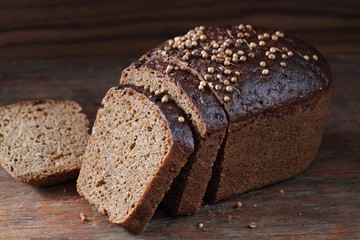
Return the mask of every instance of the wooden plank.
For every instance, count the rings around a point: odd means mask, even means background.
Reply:
[[[122,1],[106,1],[66,0],[62,1],[30,0],[24,1],[2,0],[0,4],[0,59],[72,57],[113,56],[130,57],[136,57],[168,38],[184,33],[195,26],[202,25],[213,25],[236,24],[244,22],[283,30],[312,44],[324,53],[360,53],[359,40],[360,17],[358,13],[360,6],[360,1],[346,0],[332,3],[322,0],[316,0],[309,3],[301,0],[279,1],[238,1],[224,0],[220,2],[205,0],[191,1],[171,1],[157,0],[150,3],[144,0]]]
[[[253,239],[360,239],[360,95],[358,91],[360,87],[359,74],[360,56],[332,56],[330,60],[334,75],[334,90],[322,144],[317,159],[311,168],[293,179],[254,191],[217,204],[203,206],[196,215],[187,217],[171,217],[159,209],[141,238],[162,239],[207,239],[211,238],[222,239],[236,238]],[[108,222],[106,217],[101,215],[77,194],[74,182],[46,188],[34,188],[18,182],[0,168],[0,239],[27,238],[76,239],[134,239],[138,237],[115,225]],[[51,97],[59,99],[72,99],[81,103],[89,117],[93,120],[102,97],[110,86],[116,85],[120,71],[132,60],[103,59],[101,60],[65,60],[0,62],[0,105],[7,104],[23,100]],[[234,209],[235,201],[241,201],[244,206],[239,209]],[[80,212],[89,217],[83,224],[80,220]],[[253,229],[248,228],[250,222],[257,222],[257,228]],[[197,227],[197,223],[204,223],[204,228]]]

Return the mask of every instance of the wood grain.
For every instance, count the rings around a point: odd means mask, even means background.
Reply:
[[[179,1],[173,1],[155,0],[150,2],[143,0],[122,1],[106,0],[55,0],[51,1],[43,0],[2,0],[0,4],[0,59],[91,57],[105,56],[136,57],[165,40],[183,33],[197,25],[218,25],[248,23],[284,30],[288,33],[307,41],[325,53],[360,53],[360,48],[358,44],[360,40],[360,2],[353,0],[332,1],[318,0],[308,1],[297,0],[283,1],[279,0],[271,1],[262,0],[256,1],[237,1],[229,0],[215,1],[205,0],[191,1],[187,0]]]
[[[117,226],[108,222],[106,217],[101,215],[76,193],[75,184],[71,183],[45,188],[36,188],[17,182],[4,170],[0,168],[0,239],[30,238],[67,239],[226,239],[234,238],[255,239],[360,239],[360,93],[359,68],[360,56],[329,56],[334,75],[334,89],[322,144],[317,159],[311,168],[293,179],[254,191],[217,204],[203,206],[196,215],[187,217],[171,217],[159,209],[143,235],[136,236]],[[116,83],[120,72],[130,61],[118,59],[100,59],[98,60],[64,60],[0,62],[0,105],[31,99],[50,97],[60,99],[72,99],[81,103],[89,117],[93,120],[102,97],[108,88]],[[80,213],[84,213],[89,218],[83,224],[80,220]],[[235,201],[241,201],[243,205],[242,209],[234,209]],[[252,221],[257,223],[257,228],[251,229],[247,227]],[[197,223],[204,223],[204,228],[197,227]],[[281,188],[285,193],[280,193]]]

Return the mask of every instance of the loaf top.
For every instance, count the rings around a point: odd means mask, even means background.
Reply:
[[[179,70],[171,72],[171,77],[175,84],[181,88],[189,97],[198,110],[201,114],[202,121],[206,127],[206,130],[200,131],[202,135],[207,133],[206,132],[214,133],[222,130],[226,128],[228,124],[225,112],[217,100],[213,95],[211,89],[201,88],[203,90],[199,90],[199,79],[192,74],[186,71]],[[167,63],[161,59],[155,58],[143,64],[142,67],[146,67],[152,71],[156,70],[161,76],[167,75]]]
[[[317,50],[301,40],[287,36],[283,32],[241,24],[236,26],[216,27],[197,27],[184,35],[176,37],[165,42],[142,57],[137,64],[141,64],[150,59],[164,59],[166,63],[167,74],[172,74],[178,70],[187,70],[199,78],[199,89],[207,87],[211,88],[221,103],[225,105],[231,120],[236,119],[266,110],[272,109],[299,102],[312,97],[327,89],[330,84],[331,77],[330,68],[326,60]]]

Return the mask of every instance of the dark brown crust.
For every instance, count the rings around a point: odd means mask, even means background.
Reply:
[[[80,169],[80,168],[70,170],[66,170],[49,175],[39,176],[35,177],[31,176],[22,176],[18,178],[16,178],[23,182],[33,186],[41,187],[59,184],[62,183],[69,181],[76,180],[78,176]]]
[[[140,200],[137,202],[139,203],[124,221],[118,224],[123,226],[135,233],[139,234],[144,231],[154,212],[169,188],[173,180],[178,174],[190,155],[194,149],[194,142],[190,126],[188,125],[186,121],[182,123],[178,121],[179,116],[184,116],[184,113],[173,102],[163,103],[155,96],[144,91],[140,88],[133,86],[123,86],[114,88],[112,90],[127,91],[133,94],[140,94],[151,101],[155,103],[164,120],[169,127],[173,138],[173,144],[162,165],[149,184],[147,189]],[[86,198],[86,194],[81,191],[81,188],[78,184],[78,192]]]
[[[54,172],[50,174],[35,174],[19,175],[15,174],[5,162],[0,161],[1,166],[6,170],[16,179],[24,183],[34,186],[41,187],[54,185],[77,179],[80,169],[80,165],[78,168],[70,169],[63,169],[62,171]],[[83,112],[82,107],[77,103],[73,101],[62,100],[44,99],[39,100],[33,100],[20,102],[4,106],[0,108],[0,112],[3,109],[9,109],[13,107],[18,105],[23,106],[28,106],[30,105],[35,106],[41,104],[51,104],[49,105],[60,103],[64,103],[70,105],[75,106],[79,109],[79,113],[82,113],[87,121],[86,129],[89,129],[89,122],[86,116]]]
[[[232,125],[230,130],[237,134],[228,137],[225,146],[226,151],[221,153],[221,158],[226,160],[216,162],[213,169],[213,176],[207,190],[207,199],[213,203],[239,194],[254,189],[288,179],[298,174],[308,168],[315,157],[320,144],[323,131],[325,117],[330,95],[330,87],[325,92],[301,103],[290,106],[285,106],[274,111],[270,111],[264,112],[238,122]],[[238,139],[244,139],[244,141],[235,141]]]
[[[13,173],[10,168],[6,163],[1,162],[1,166],[15,179],[22,182],[33,186],[42,187],[54,185],[77,179],[80,169],[80,167],[73,169],[65,169],[62,171],[55,172],[50,174],[40,174],[42,175],[37,174],[17,175]]]
[[[249,117],[250,115],[270,109],[275,109],[289,104],[302,102],[305,99],[311,98],[315,94],[325,91],[330,82],[330,68],[324,57],[314,48],[299,39],[292,38],[286,36],[277,40],[278,41],[269,40],[265,47],[257,47],[250,51],[246,44],[242,44],[240,48],[230,47],[234,52],[240,49],[244,51],[245,55],[250,52],[255,53],[255,58],[249,58],[244,62],[240,61],[237,63],[226,67],[234,72],[238,71],[241,73],[239,77],[240,81],[232,85],[235,91],[231,94],[228,94],[224,91],[213,91],[223,105],[229,117],[229,122],[234,122],[243,117]],[[200,46],[190,49],[196,53],[188,62],[181,61],[182,53],[179,49],[171,49],[168,54],[168,57],[174,58],[186,64],[201,76],[207,75],[207,67],[212,66],[216,69],[219,67],[225,68],[221,63],[216,63],[207,58],[200,57]],[[210,27],[205,29],[204,33],[209,37],[199,45],[202,46],[214,40],[217,41],[230,38],[228,29],[233,37],[240,32],[237,26],[229,26],[225,27]],[[281,52],[277,53],[275,59],[269,60],[266,53],[271,47],[282,49],[284,46],[294,53],[294,57],[290,57],[285,60],[281,58]],[[276,31],[258,27],[252,27],[255,33],[251,33],[246,39],[248,43],[252,42],[259,43],[257,36],[266,32],[271,36]],[[265,61],[269,70],[269,74],[265,75],[261,74],[263,68],[259,66],[260,61]],[[314,53],[319,57],[317,61],[312,60],[306,61],[301,55],[308,55],[311,57]],[[159,55],[158,50],[163,48],[167,43],[167,41],[149,54],[150,57]],[[216,70],[209,80],[215,84],[219,82],[216,78]],[[223,101],[225,95],[230,96],[231,101],[227,102]],[[288,64],[285,68],[279,65],[283,60]]]
[[[156,73],[160,76],[168,76],[170,81],[174,81],[179,88],[189,97],[201,116],[202,123],[205,127],[205,133],[200,133],[193,129],[196,145],[195,151],[191,156],[184,167],[174,181],[170,189],[165,196],[161,206],[174,215],[185,215],[194,214],[200,207],[206,190],[207,184],[210,179],[212,166],[216,159],[217,153],[222,143],[226,131],[227,123],[226,114],[215,97],[209,89],[202,90],[198,90],[198,78],[186,71],[176,71],[170,74],[166,74],[165,70],[168,64],[158,57],[148,61],[138,61],[124,71],[122,79],[123,81],[127,78],[131,78],[131,72],[135,69],[145,68]]]

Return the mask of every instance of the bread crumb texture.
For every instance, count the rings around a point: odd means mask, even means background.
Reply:
[[[167,182],[164,186],[160,185],[154,186],[158,173],[166,163],[167,156],[171,151],[174,142],[168,125],[156,104],[143,95],[133,90],[120,90],[110,89],[103,101],[103,106],[99,109],[87,149],[77,185],[79,193],[85,197],[88,201],[96,206],[101,213],[108,214],[110,221],[125,226],[131,230],[138,233],[143,231],[161,199],[171,182]]]
[[[89,122],[79,105],[72,101],[58,101],[46,99],[48,100],[22,102],[6,106],[0,108],[0,163],[13,177],[21,181],[32,185],[41,186],[52,185],[76,178],[81,166],[81,162],[82,156],[86,147],[89,135]]]

